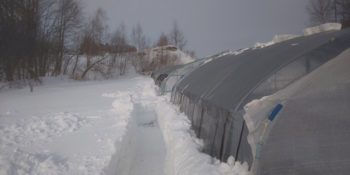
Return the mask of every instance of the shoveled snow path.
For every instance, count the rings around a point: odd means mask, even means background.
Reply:
[[[153,81],[151,84],[143,85],[140,91],[133,91],[125,92],[130,94],[132,106],[132,109],[126,131],[121,143],[117,148],[117,152],[113,157],[109,165],[106,169],[106,174],[111,175],[164,175],[165,169],[166,148],[162,134],[158,122],[158,117],[153,106],[147,105],[153,101],[144,94],[150,91],[154,92]]]
[[[135,107],[135,111],[132,114],[136,121],[135,136],[135,143],[134,158],[129,175],[160,175],[164,174],[164,170],[163,166],[165,158],[165,146],[157,120],[156,115],[152,110],[143,107],[137,104]]]

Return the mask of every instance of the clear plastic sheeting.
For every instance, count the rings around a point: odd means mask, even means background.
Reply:
[[[182,66],[183,67],[178,67],[169,73],[167,77],[160,83],[160,88],[161,94],[164,94],[172,91],[172,89],[178,81],[182,79],[184,76],[188,74],[195,69],[203,64],[205,64],[204,63],[206,59],[200,59],[198,60],[193,62]]]
[[[245,117],[250,133],[248,137],[254,151],[262,133],[263,122],[271,108],[276,104],[280,103],[284,103],[284,108],[270,127],[260,153],[260,159],[256,159],[253,166],[254,172],[259,175],[292,175],[296,174],[301,175],[307,175],[311,174],[326,175],[330,174],[345,175],[350,173],[350,110],[349,106],[350,102],[350,48],[336,58],[317,69],[313,72],[273,95],[252,102],[245,107],[246,111]]]
[[[337,56],[345,50],[350,47],[350,30],[344,30],[340,31],[326,32],[304,37],[300,37],[289,40],[260,49],[250,49],[238,55],[226,55],[205,64],[194,70],[175,85],[172,94],[172,101],[180,106],[180,110],[188,116],[192,123],[192,127],[198,137],[204,140],[204,152],[225,162],[229,156],[233,156],[237,161],[246,162],[251,166],[254,159],[253,152],[248,141],[248,137],[249,131],[243,118],[244,112],[243,107],[252,100],[273,94],[282,89],[311,72],[323,64]]]
[[[160,94],[164,95],[163,94],[171,92],[173,87],[182,79],[187,75],[197,68],[215,59],[219,58],[224,55],[234,54],[238,54],[242,53],[246,50],[244,49],[233,52],[231,51],[224,52],[220,54],[215,55],[200,59],[197,59],[197,60],[187,64],[186,65],[169,67],[153,73],[152,76],[156,83],[160,88]]]

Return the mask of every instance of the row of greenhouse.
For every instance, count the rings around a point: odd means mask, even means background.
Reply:
[[[189,64],[172,67],[168,67],[153,73],[152,76],[159,87],[161,94],[171,93],[171,101],[180,107],[181,112],[185,113],[191,121],[192,127],[197,137],[203,140],[204,144],[203,152],[224,162],[232,155],[236,161],[248,163],[251,171],[255,174],[268,175],[347,174],[350,170],[350,112],[350,68],[344,65],[350,66],[350,29],[336,31],[328,31],[311,35],[298,37],[264,47],[259,47],[241,50],[236,52],[224,53],[197,60]]]

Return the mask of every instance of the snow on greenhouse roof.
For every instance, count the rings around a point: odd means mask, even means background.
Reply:
[[[330,31],[337,31],[341,30],[342,26],[340,23],[326,23],[324,24],[312,27],[306,28],[303,32],[305,36],[311,35],[323,32]]]
[[[184,78],[177,86],[177,90],[192,99],[199,100],[209,105],[219,106],[230,111],[235,110],[249,93],[253,91],[262,81],[268,78],[279,69],[297,59],[306,57],[321,60],[333,58],[349,47],[350,47],[350,30],[335,31],[316,34],[310,36],[300,37],[276,44],[260,49],[255,49],[246,51],[238,55],[226,55],[218,59],[216,59],[200,67]]]

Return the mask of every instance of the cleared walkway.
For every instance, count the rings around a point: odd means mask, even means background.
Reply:
[[[161,132],[160,128],[158,126],[157,117],[155,113],[151,109],[147,109],[139,104],[135,104],[134,109],[132,115],[132,120],[130,121],[127,135],[126,140],[123,141],[123,147],[121,150],[121,158],[117,165],[117,175],[164,175],[164,166],[166,151],[165,146]]]

